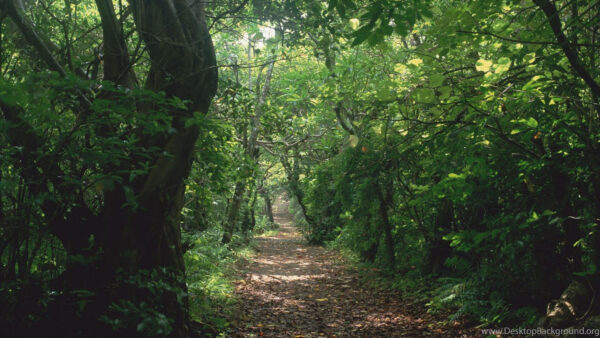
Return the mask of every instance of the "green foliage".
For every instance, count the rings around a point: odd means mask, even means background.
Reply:
[[[315,219],[307,229],[307,237],[316,242],[335,240],[335,245],[349,248],[361,258],[401,275],[444,276],[450,279],[435,294],[432,305],[454,307],[459,315],[470,315],[487,324],[531,322],[544,310],[545,303],[563,290],[571,276],[597,277],[598,232],[592,221],[600,209],[595,196],[600,182],[590,163],[597,163],[598,134],[589,127],[599,123],[589,88],[569,70],[570,63],[555,44],[526,43],[533,40],[555,41],[546,19],[538,9],[510,1],[491,4],[429,2],[400,9],[392,4],[376,1],[353,9],[349,4],[337,14],[350,19],[355,48],[352,53],[340,53],[335,70],[335,82],[329,80],[321,91],[321,101],[337,103],[337,122],[343,126],[310,146],[315,150],[327,149],[326,157],[301,172],[306,175],[302,183],[309,218]],[[388,264],[381,203],[383,203],[393,227],[391,233],[398,262],[394,267]],[[389,206],[377,191],[387,186],[392,192]],[[598,74],[587,55],[581,54],[587,72]],[[402,38],[387,37],[395,31],[385,26],[392,21]],[[342,2],[330,1],[332,9],[342,6]],[[574,272],[572,260],[581,262]],[[588,41],[589,33],[578,36]]]
[[[430,300],[427,304],[430,312],[434,312],[449,308],[454,309],[454,314],[448,318],[451,321],[464,317],[475,319],[483,326],[494,327],[501,324],[520,325],[532,325],[540,319],[540,313],[536,308],[530,306],[515,308],[508,303],[500,292],[485,290],[486,286],[479,282],[457,278],[441,278],[436,281],[437,286]]]
[[[270,221],[267,216],[263,215],[261,215],[257,217],[256,222],[256,226],[255,224],[253,231],[252,229],[253,234],[260,235],[266,234],[275,231],[279,228],[279,225]]]
[[[191,247],[184,256],[186,267],[188,290],[189,294],[190,312],[193,320],[197,321],[207,328],[207,332],[225,332],[229,324],[225,318],[231,314],[232,306],[236,303],[232,295],[234,290],[233,279],[235,275],[231,268],[233,264],[241,260],[248,260],[251,255],[251,250],[246,246],[239,246],[234,242],[227,246],[221,244],[222,231],[214,226],[201,233],[192,233],[184,234],[184,241],[191,243]],[[229,248],[237,248],[232,250]]]
[[[172,324],[164,314],[155,310],[154,307],[143,302],[137,305],[129,301],[120,301],[120,303],[112,304],[109,309],[116,314],[114,318],[102,317],[101,320],[111,326],[115,332],[135,324],[137,333],[150,337],[161,336],[167,336],[172,330]]]
[[[189,296],[193,317],[214,332],[224,332],[233,288],[226,268],[244,256],[250,236],[274,230],[265,202],[285,192],[291,199],[290,209],[309,242],[328,244],[349,252],[370,270],[379,269],[393,286],[407,292],[433,282],[435,287],[422,289],[433,311],[452,308],[455,318],[466,315],[489,325],[533,323],[549,299],[556,298],[573,277],[597,282],[600,252],[600,173],[597,46],[598,8],[580,1],[555,1],[559,27],[551,27],[552,21],[537,4],[518,1],[455,1],[255,0],[231,13],[233,4],[215,4],[209,11],[220,72],[220,86],[209,115],[187,112],[190,103],[165,92],[116,85],[103,79],[101,18],[92,1],[41,2],[25,11],[67,76],[50,72],[13,23],[2,22],[0,59],[0,296],[5,307],[2,325],[23,328],[19,316],[25,314],[40,327],[51,321],[52,304],[64,304],[81,315],[96,296],[81,288],[61,295],[60,277],[71,263],[88,269],[98,263],[98,241],[112,242],[109,236],[84,236],[75,255],[49,225],[88,210],[74,236],[103,212],[142,215],[152,212],[140,205],[140,189],[158,161],[172,161],[175,156],[159,146],[186,127],[199,134],[192,157],[179,168],[186,176],[181,215]],[[122,286],[156,298],[156,304],[140,297],[123,297],[106,306],[102,321],[116,331],[163,337],[176,328],[159,301],[168,296],[182,302],[178,279],[164,271],[129,271],[114,280]],[[114,2],[138,79],[145,78],[155,64],[138,35],[128,9]],[[136,225],[126,238],[146,238],[142,225]],[[275,61],[269,92],[265,90],[266,68]],[[233,240],[228,246],[220,243],[224,232],[231,230]],[[567,43],[557,41],[556,30],[564,32]]]
[[[124,289],[136,290],[140,299],[129,296],[113,302],[109,305],[107,314],[100,316],[100,321],[108,324],[115,333],[120,331],[131,332],[134,327],[136,332],[144,336],[168,336],[173,329],[174,318],[168,317],[167,311],[164,307],[166,299],[174,297],[178,303],[183,305],[185,294],[178,284],[184,282],[177,275],[163,268],[151,271],[139,270],[134,273],[127,273],[121,272],[118,278],[122,281],[121,285]],[[147,297],[140,296],[147,293]]]

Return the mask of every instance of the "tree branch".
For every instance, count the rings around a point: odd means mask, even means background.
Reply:
[[[227,11],[220,13],[214,17],[211,17],[213,20],[211,24],[209,25],[208,30],[211,31],[214,25],[220,20],[226,17],[227,15],[234,14],[240,11],[245,7],[248,2],[248,0],[243,0],[239,5]]]
[[[67,73],[64,69],[51,53],[50,50],[43,40],[33,27],[32,23],[26,19],[22,11],[23,5],[21,0],[14,0],[5,2],[5,8],[8,14],[20,30],[28,42],[33,46],[50,68],[52,70],[57,72],[64,77]]]
[[[545,14],[556,38],[559,44],[572,67],[585,82],[591,90],[594,97],[600,97],[600,87],[585,68],[580,62],[576,51],[572,49],[572,45],[568,41],[563,31],[559,16],[555,4],[548,0],[534,0],[534,2]],[[596,104],[596,110],[600,112],[600,108],[596,99],[595,106]]]
[[[125,43],[120,24],[118,20],[111,0],[96,0],[98,11],[100,15],[103,33],[104,51],[104,79],[125,86],[132,89],[135,83],[135,78],[130,67],[129,55]]]
[[[4,6],[4,8],[9,16],[17,26],[25,38],[35,49],[39,54],[42,59],[48,66],[52,70],[58,72],[61,76],[66,77],[67,73],[60,63],[53,56],[48,46],[34,28],[32,23],[26,19],[23,13],[23,5],[21,0],[15,0],[13,1],[7,1]],[[84,93],[77,89],[77,93],[79,96],[81,101],[86,108],[89,108],[93,105]]]
[[[355,135],[356,133],[354,129],[351,125],[348,125],[347,121],[342,117],[341,112],[341,104],[339,101],[338,103],[334,109],[336,116],[341,127],[345,130],[351,135]]]

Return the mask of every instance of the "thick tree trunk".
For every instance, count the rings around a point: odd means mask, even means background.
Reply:
[[[76,306],[84,301],[87,305],[80,313],[81,320],[74,323],[70,315],[64,319],[62,330],[73,330],[82,336],[91,337],[127,337],[146,336],[159,330],[171,337],[189,337],[189,320],[185,271],[179,224],[179,216],[182,204],[183,184],[177,190],[171,193],[159,192],[151,198],[141,202],[135,210],[124,208],[122,212],[102,215],[92,222],[102,225],[89,240],[89,248],[76,252],[69,252],[69,257],[80,257],[76,260],[71,260],[63,276],[64,287],[68,295],[64,303],[71,307],[69,312],[77,312]],[[158,314],[164,315],[170,322],[170,331],[165,326],[148,327],[148,323],[159,319]],[[119,320],[124,324],[120,327],[98,321],[102,317],[111,320]],[[80,297],[76,294],[81,290],[91,293],[89,297]],[[128,311],[115,310],[114,305],[129,307]]]

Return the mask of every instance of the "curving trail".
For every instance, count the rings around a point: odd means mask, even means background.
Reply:
[[[338,254],[321,247],[309,246],[292,225],[292,217],[287,210],[287,204],[278,203],[276,210],[276,221],[281,227],[278,236],[258,238],[258,255],[248,269],[244,279],[237,283],[236,294],[241,300],[236,317],[233,321],[229,336],[238,337],[317,337],[321,336],[332,337],[473,337],[477,332],[457,326],[442,326],[438,324],[441,319],[427,313],[422,305],[403,302],[399,294],[364,287],[360,285],[356,272],[351,271]]]

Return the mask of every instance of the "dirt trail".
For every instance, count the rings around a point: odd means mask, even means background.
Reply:
[[[257,238],[259,254],[249,267],[244,280],[237,284],[236,293],[241,300],[238,317],[233,323],[230,337],[316,337],[320,336],[335,337],[414,337],[431,336],[448,337],[473,336],[459,327],[437,325],[440,319],[426,313],[422,306],[404,303],[399,295],[369,288],[360,285],[357,274],[351,270],[338,254],[321,247],[309,246],[293,226],[292,217],[287,210],[287,204],[278,203],[274,220],[281,226],[278,236]]]

